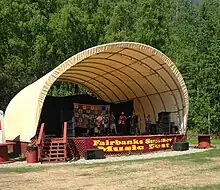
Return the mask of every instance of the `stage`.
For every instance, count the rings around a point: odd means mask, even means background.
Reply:
[[[84,157],[87,150],[90,149],[102,149],[104,152],[105,156],[112,155],[138,154],[145,153],[153,151],[158,151],[162,150],[171,149],[173,142],[183,142],[185,138],[186,137],[182,134],[172,134],[168,135],[151,135],[129,136],[115,136],[93,137],[77,137],[73,138],[73,137],[68,138],[68,142],[72,149],[74,154],[74,157]]]

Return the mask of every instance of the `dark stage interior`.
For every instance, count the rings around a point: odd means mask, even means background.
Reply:
[[[68,122],[68,124],[71,124],[71,121],[74,115],[74,103],[86,104],[99,105],[110,105],[110,112],[114,112],[115,117],[117,121],[121,113],[121,112],[125,112],[126,117],[127,116],[131,116],[133,112],[133,101],[130,101],[122,103],[114,104],[103,101],[89,95],[85,94],[86,95],[79,95],[64,97],[57,97],[47,96],[44,102],[44,103],[41,114],[40,123],[44,122],[45,124],[45,134],[50,135],[54,135],[57,137],[59,137],[63,135],[63,124],[64,122]],[[79,127],[75,128],[75,136],[82,136],[86,132],[84,128],[77,128]]]

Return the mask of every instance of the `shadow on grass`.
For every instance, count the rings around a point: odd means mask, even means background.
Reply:
[[[176,157],[175,155],[174,160],[178,161],[179,160],[183,160],[196,163],[201,163],[201,164],[205,163],[210,162],[210,159],[213,158],[219,158],[220,156],[220,149],[213,149],[211,150],[205,151],[203,152],[195,153],[187,155],[185,155],[178,157]]]
[[[188,155],[182,155],[166,157],[152,158],[149,159],[133,160],[120,161],[112,162],[101,163],[87,164],[79,164],[77,165],[73,164],[74,167],[85,168],[90,168],[107,166],[111,166],[128,164],[145,163],[155,161],[172,161],[172,163],[177,164],[178,164],[179,161],[184,161],[191,162],[195,163],[202,164],[209,162],[211,158],[220,158],[220,149],[211,149],[213,150],[208,150],[203,152],[187,154]]]
[[[209,150],[202,152],[195,153],[184,155],[182,155],[170,157],[159,158],[153,159],[150,160],[163,160],[175,162],[175,161],[177,162],[182,161],[186,161],[196,163],[200,164],[198,163],[204,164],[202,163],[210,162],[210,159],[213,158],[219,158],[220,156],[220,149],[211,149],[213,150]]]
[[[220,184],[209,184],[211,185],[202,186],[198,186],[186,187],[182,187],[180,186],[178,187],[179,186],[169,187],[164,186],[166,187],[156,188],[154,189],[161,190],[177,190],[175,189],[182,190],[219,190],[220,188]]]
[[[49,168],[50,167],[44,167],[46,166],[42,167],[43,166],[35,167],[30,167],[25,166],[25,167],[9,168],[4,167],[6,168],[0,168],[0,174],[9,173],[17,173],[19,174],[31,172],[36,172],[43,171]]]
[[[137,160],[131,160],[112,162],[101,163],[87,164],[71,164],[52,166],[43,166],[41,165],[33,167],[23,166],[25,167],[11,168],[0,168],[0,173],[20,173],[35,172],[52,169],[64,167],[72,167],[82,169],[86,169],[99,167],[102,168],[102,167],[115,166],[119,165],[119,166],[127,164],[132,164],[145,163],[155,161],[170,161],[174,164],[179,164],[180,161],[184,161],[196,163],[201,164],[208,162],[210,162],[211,158],[220,158],[220,149],[211,149],[213,150],[208,150],[203,152],[187,154],[188,155],[183,155],[167,157],[153,158],[149,159]]]

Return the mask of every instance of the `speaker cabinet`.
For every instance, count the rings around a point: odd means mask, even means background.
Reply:
[[[189,143],[187,142],[177,142],[173,143],[173,150],[176,151],[184,151],[189,150]]]
[[[104,151],[100,149],[88,149],[85,154],[85,158],[86,160],[95,159],[104,159],[105,158],[104,153]]]

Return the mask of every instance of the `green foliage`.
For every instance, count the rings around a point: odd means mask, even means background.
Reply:
[[[0,85],[1,89],[0,96],[0,109],[5,109],[9,102],[17,92],[26,86],[45,74],[65,60],[76,53],[87,48],[103,43],[119,41],[135,41],[148,44],[162,51],[170,57],[176,63],[186,82],[189,90],[190,103],[189,126],[198,132],[204,133],[209,132],[215,133],[219,132],[220,120],[220,70],[219,66],[220,58],[220,25],[219,21],[220,17],[220,1],[216,0],[207,0],[193,4],[186,0],[71,0],[31,0],[22,1],[18,0],[0,0]],[[51,95],[62,96],[75,94],[74,86],[70,84],[55,83],[49,93]],[[80,93],[86,89],[80,87]]]
[[[78,94],[88,94],[92,92],[89,92],[87,88],[85,88],[85,87],[70,83],[60,82],[56,81],[52,86],[49,91],[48,94],[48,95],[52,96],[61,97],[66,96],[70,96]],[[92,95],[91,93],[90,95]]]

